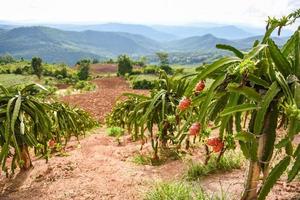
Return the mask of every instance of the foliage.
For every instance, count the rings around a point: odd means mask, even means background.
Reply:
[[[146,74],[155,74],[159,72],[159,67],[154,65],[149,65],[143,68],[143,73]]]
[[[176,121],[178,117],[177,108],[178,102],[183,96],[188,84],[186,79],[178,78],[176,74],[170,78],[164,71],[162,71],[159,78],[151,92],[150,96],[131,94],[126,94],[129,98],[126,100],[117,104],[108,118],[106,122],[108,126],[114,125],[120,126],[127,129],[134,139],[141,138],[141,139],[145,138],[145,131],[147,130],[150,135],[152,147],[154,150],[154,159],[158,159],[158,151],[160,147],[167,148],[168,143],[179,145],[184,138],[186,134],[182,134],[174,135],[180,125]],[[154,132],[155,127],[158,127],[158,133]]]
[[[85,60],[87,59],[79,61],[79,67],[78,76],[79,80],[87,80],[90,74],[89,75],[90,71],[89,73],[90,69],[90,60]]]
[[[120,55],[118,58],[117,62],[118,64],[118,74],[122,76],[123,76],[127,73],[131,73],[133,68],[131,59],[126,55]]]
[[[15,60],[11,55],[7,54],[5,55],[0,56],[0,64],[7,64],[15,62]]]
[[[200,69],[195,78],[191,82],[185,94],[192,98],[195,86],[199,81],[211,78],[213,82],[207,90],[206,96],[195,104],[200,110],[197,120],[202,126],[202,130],[206,130],[209,122],[214,121],[215,127],[219,127],[219,138],[225,142],[224,150],[234,148],[233,138],[238,141],[245,156],[250,162],[248,178],[242,199],[246,200],[259,198],[264,199],[276,181],[291,162],[294,161],[293,156],[295,152],[292,145],[293,138],[300,131],[298,114],[299,104],[300,65],[299,64],[299,40],[300,34],[299,29],[294,33],[283,47],[280,49],[270,37],[271,33],[277,28],[281,29],[282,27],[291,23],[298,17],[300,17],[300,10],[278,20],[274,18],[269,19],[267,29],[262,41],[257,41],[249,52],[243,52],[231,47],[225,45],[219,46],[223,49],[231,51],[235,56],[222,58],[205,67]],[[274,150],[285,149],[286,157],[281,161],[269,172],[271,166],[270,164]],[[282,125],[278,123],[280,119],[283,120],[285,132],[284,139],[277,145],[277,149],[274,148],[277,135],[277,127]],[[299,168],[293,166],[294,170],[290,174],[290,180],[292,180],[295,173]],[[263,180],[260,188],[258,180],[263,173]],[[294,166],[298,166],[296,162]]]
[[[143,165],[152,165],[152,161],[151,157],[150,157],[146,155],[139,154],[135,155],[132,159],[132,162],[136,164]]]
[[[168,56],[169,57],[168,53],[162,52],[157,52],[156,54],[159,59],[160,64],[160,68],[166,72],[167,74],[171,74],[172,73],[172,69],[169,65],[169,60]]]
[[[96,89],[96,85],[93,83],[89,81],[79,81],[74,85],[74,89],[86,91],[92,91]]]
[[[236,152],[230,151],[223,154],[225,155],[221,157],[219,161],[217,156],[213,155],[211,159],[209,160],[207,164],[198,163],[192,162],[189,165],[189,167],[186,176],[187,180],[197,180],[203,176],[205,176],[209,174],[214,173],[217,171],[229,171],[235,169],[239,169],[243,166],[243,161],[242,154]]]
[[[8,157],[12,157],[11,166],[10,168],[13,173],[18,164],[22,170],[26,170],[32,166],[29,150],[30,147],[34,148],[35,154],[44,156],[47,160],[48,156],[48,140],[54,140],[58,142],[64,137],[65,142],[73,135],[77,137],[96,125],[96,123],[88,114],[81,110],[59,103],[52,103],[44,99],[49,99],[45,90],[43,87],[35,84],[30,85],[8,88],[1,86],[0,99],[0,144],[1,148],[0,157],[0,162],[2,166],[2,170],[8,173],[7,162]]]
[[[137,79],[136,81],[136,79],[132,81],[132,88],[135,89],[153,89],[155,86],[155,81],[148,80],[146,79],[141,79],[143,80]]]
[[[212,194],[213,195],[211,195],[206,192],[201,188],[196,188],[192,186],[185,183],[177,182],[167,182],[163,183],[160,183],[155,186],[152,190],[147,192],[145,198],[145,200],[176,200],[224,200],[229,199],[224,191],[221,191],[221,196]]]
[[[38,76],[39,80],[41,78],[43,70],[42,63],[42,59],[37,57],[33,57],[31,62],[31,66],[33,70],[33,73]]]

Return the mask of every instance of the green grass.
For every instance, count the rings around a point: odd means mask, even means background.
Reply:
[[[136,154],[138,155],[133,156],[132,161],[134,163],[140,165],[152,165],[152,160],[150,156],[140,154]]]
[[[243,156],[239,151],[238,153],[233,151],[229,152],[226,152],[222,157],[219,162],[218,164],[217,160],[217,156],[212,156],[207,164],[207,165],[200,163],[191,162],[187,171],[186,175],[186,179],[192,181],[197,180],[202,177],[219,171],[229,171],[235,169],[239,169],[242,167],[244,159],[243,160]]]
[[[199,65],[173,65],[171,66],[174,70],[179,69],[183,69],[183,73],[184,75],[192,73],[193,73],[197,72],[195,71],[198,66],[199,68]]]
[[[20,84],[28,84],[36,82],[38,80],[36,76],[34,75],[25,75],[7,74],[0,74],[0,84],[1,84],[6,87],[8,87]]]
[[[139,165],[147,165],[158,166],[164,164],[168,161],[173,160],[177,160],[182,159],[183,156],[185,156],[185,152],[178,152],[178,150],[176,149],[166,149],[164,150],[160,149],[159,154],[159,160],[153,160],[151,156],[152,155],[144,154],[136,154],[136,155],[132,157],[132,162]]]
[[[172,182],[168,183],[161,183],[157,184],[154,188],[146,193],[144,200],[225,200],[230,199],[224,191],[221,191],[221,195],[220,196],[212,194],[209,194],[199,187],[196,188],[189,184],[181,182]]]

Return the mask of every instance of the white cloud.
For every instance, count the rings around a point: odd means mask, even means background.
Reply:
[[[0,20],[19,21],[52,22],[58,22],[62,23],[67,22],[120,22],[141,23],[164,24],[182,24],[196,22],[236,23],[243,23],[255,25],[263,25],[268,15],[275,16],[280,16],[288,13],[293,10],[300,7],[300,0],[0,0]]]

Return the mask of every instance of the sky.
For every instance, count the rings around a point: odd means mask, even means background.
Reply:
[[[7,21],[25,23],[83,23],[87,24],[111,22],[149,24],[179,25],[206,22],[224,24],[245,24],[255,26],[263,26],[268,16],[282,16],[300,7],[300,0],[0,0],[0,21]]]

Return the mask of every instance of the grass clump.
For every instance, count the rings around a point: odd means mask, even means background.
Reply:
[[[135,155],[132,159],[132,162],[139,165],[152,165],[152,160],[149,156],[140,154]]]
[[[106,130],[108,135],[108,136],[115,137],[119,145],[121,144],[120,138],[124,135],[124,129],[120,127],[111,127]]]
[[[187,180],[196,180],[203,176],[214,173],[218,171],[229,171],[235,169],[239,169],[242,167],[243,163],[243,157],[241,153],[239,152],[229,151],[231,152],[226,152],[221,158],[219,162],[217,162],[217,156],[212,156],[207,164],[191,162],[186,175]]]
[[[221,196],[214,195],[211,195],[206,192],[200,187],[195,188],[192,185],[180,182],[171,182],[169,183],[161,183],[157,184],[154,188],[146,193],[144,200],[225,200],[229,199],[226,195],[226,193],[222,192]]]

